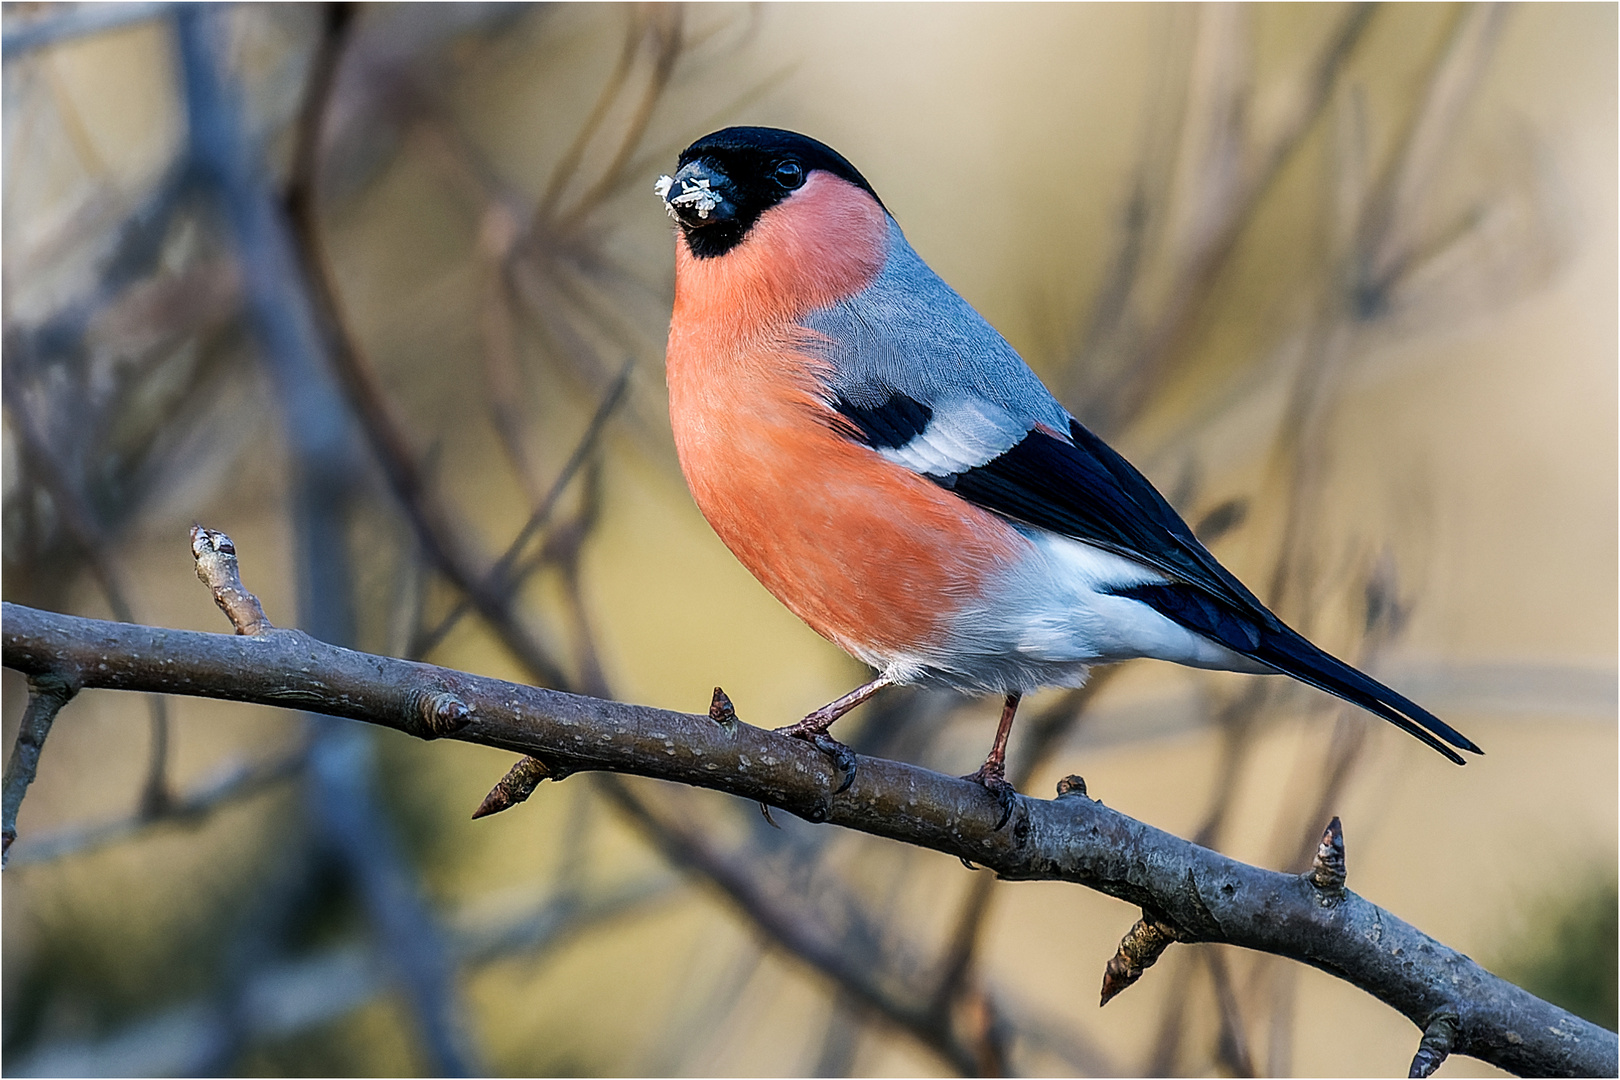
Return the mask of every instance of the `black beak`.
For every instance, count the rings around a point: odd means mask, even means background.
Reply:
[[[655,189],[664,200],[667,211],[686,231],[736,220],[736,210],[731,183],[724,173],[711,163],[699,159],[682,166],[673,177],[660,177]]]

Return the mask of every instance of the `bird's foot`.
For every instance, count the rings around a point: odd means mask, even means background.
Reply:
[[[841,794],[853,784],[857,770],[857,756],[851,748],[827,734],[827,728],[836,716],[822,716],[830,710],[829,706],[812,713],[796,724],[776,729],[775,733],[808,742],[828,756],[834,766],[844,777],[833,794]]]
[[[1000,761],[987,761],[978,771],[960,778],[979,784],[997,799],[1002,811],[1001,815],[995,827],[997,831],[1004,827],[1010,819],[1016,804],[1017,792],[1014,786],[1005,779],[1005,767]]]

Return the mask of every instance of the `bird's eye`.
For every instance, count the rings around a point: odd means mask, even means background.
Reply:
[[[779,163],[774,170],[773,178],[782,188],[790,190],[798,188],[804,181],[804,172],[802,167],[797,161],[786,160]]]

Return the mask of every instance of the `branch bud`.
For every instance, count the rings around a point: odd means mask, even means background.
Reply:
[[[1454,1013],[1447,1012],[1434,1015],[1425,1031],[1409,1071],[1409,1078],[1426,1078],[1432,1075],[1452,1052],[1458,1032],[1458,1016]]]
[[[545,779],[560,780],[569,774],[568,770],[534,756],[526,756],[516,763],[488,794],[472,815],[474,820],[506,810],[526,800]]]
[[[716,723],[723,727],[729,727],[737,722],[737,716],[733,704],[721,687],[715,686],[711,702],[708,712],[709,717]]]
[[[258,599],[242,585],[234,543],[227,534],[194,523],[190,535],[197,576],[210,590],[216,604],[227,617],[238,635],[254,636],[276,629],[266,616]]]
[[[470,723],[474,709],[455,695],[447,691],[434,692],[416,691],[413,695],[416,714],[434,737],[452,734]]]
[[[1345,851],[1341,820],[1335,815],[1324,832],[1307,878],[1314,888],[1331,898],[1337,899],[1343,895],[1346,878]]]
[[[1115,956],[1108,962],[1103,979],[1100,1004],[1105,1005],[1119,993],[1138,980],[1146,969],[1154,964],[1170,944],[1191,939],[1173,925],[1144,910],[1143,918],[1133,925],[1123,938]]]

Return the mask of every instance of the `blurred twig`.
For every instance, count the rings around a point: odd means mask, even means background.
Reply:
[[[619,67],[573,146],[556,173],[536,215],[536,225],[551,232],[560,223],[576,224],[584,222],[601,201],[624,183],[631,158],[645,136],[654,108],[667,88],[683,48],[684,9],[676,5],[654,5],[637,10]],[[625,123],[611,160],[565,215],[557,212],[558,203],[570,177],[577,171],[580,157],[613,101],[624,88],[625,77],[643,39],[649,42],[653,58],[651,72],[629,119]]]
[[[302,157],[291,173],[286,199],[297,232],[298,254],[312,287],[312,297],[332,331],[331,359],[347,400],[422,547],[437,570],[461,590],[510,651],[541,679],[552,685],[566,685],[567,676],[532,631],[521,622],[499,594],[486,585],[487,577],[451,518],[431,494],[430,486],[419,465],[405,426],[383,394],[374,369],[347,330],[326,251],[318,211],[318,162]],[[313,86],[300,145],[312,154],[320,139],[319,130],[325,113],[322,92],[329,93],[336,74]],[[331,56],[316,69],[333,71],[341,61],[346,24],[337,24],[326,38]]]
[[[594,107],[558,163],[537,208],[534,221],[549,233],[561,224],[581,222],[605,195],[621,183],[627,164],[644,137],[653,108],[666,89],[682,49],[683,12],[677,5],[644,7],[633,12],[621,54]],[[625,93],[633,67],[644,42],[649,42],[654,59],[650,75],[629,121],[624,126],[609,164],[567,213],[558,212],[565,191],[579,170],[585,154],[620,95]]]
[[[112,559],[110,544],[74,481],[50,448],[12,380],[5,380],[0,387],[22,453],[31,472],[51,495],[58,515],[72,541],[82,550],[94,576],[115,617],[123,622],[136,622],[120,572]],[[163,812],[172,796],[167,775],[168,749],[170,731],[167,704],[159,694],[147,697],[151,728],[151,748],[147,773],[140,800],[141,813],[152,816]]]
[[[132,24],[151,20],[168,14],[177,4],[169,2],[139,2],[133,2],[53,5],[51,15],[24,22],[20,20],[7,26],[0,40],[0,55],[10,61],[34,49],[82,37],[119,29]]]
[[[1214,983],[1219,1019],[1218,1059],[1231,1076],[1252,1077],[1257,1075],[1251,1056],[1238,998],[1225,954],[1219,946],[1204,946],[1200,951]]]
[[[722,852],[704,835],[664,815],[620,779],[606,776],[599,778],[599,788],[632,819],[645,824],[668,858],[677,864],[697,869],[770,939],[833,980],[841,990],[887,1021],[911,1033],[965,1075],[990,1075],[1001,1071],[1001,1055],[981,1040],[970,1041],[954,1022],[948,1006],[963,996],[953,979],[950,998],[930,1001],[914,990],[909,999],[893,990],[893,976],[886,977],[881,957],[854,953],[804,905],[795,904],[779,890],[771,892],[757,873],[736,857]]]
[[[1231,53],[1242,46],[1249,10],[1208,6],[1199,9],[1199,42],[1184,108],[1183,158],[1175,164],[1184,177],[1182,201],[1162,210],[1148,199],[1148,177],[1140,177],[1128,211],[1126,236],[1111,279],[1101,292],[1076,359],[1069,365],[1073,383],[1067,388],[1077,416],[1104,436],[1121,431],[1139,413],[1153,388],[1161,385],[1174,353],[1210,292],[1209,285],[1229,260],[1256,210],[1329,101],[1344,66],[1364,36],[1375,8],[1367,3],[1352,6],[1288,96],[1291,107],[1273,131],[1254,141],[1245,121],[1249,88]],[[1163,274],[1168,282],[1157,302],[1146,296],[1149,264],[1168,264]],[[1148,248],[1148,234],[1163,232],[1159,219],[1180,214],[1181,225],[1161,248]]]
[[[1459,7],[1452,30],[1431,70],[1424,92],[1395,154],[1363,210],[1357,234],[1354,299],[1358,312],[1381,313],[1389,301],[1388,295],[1417,258],[1427,231],[1422,226],[1422,211],[1446,152],[1484,73],[1507,12],[1501,4],[1479,4]]]
[[[625,398],[633,364],[628,361],[603,399],[550,488],[537,504],[524,525],[489,571],[484,583],[485,590],[493,595],[508,595],[516,591],[529,574],[538,568],[543,559],[536,557],[520,565],[518,561],[523,551],[538,532],[546,526],[562,496],[579,471],[591,458],[610,418]],[[455,624],[472,606],[471,600],[464,595],[435,626],[421,635],[412,645],[410,652],[415,657],[426,655],[445,637]]]
[[[14,867],[26,867],[92,851],[129,839],[165,824],[197,825],[221,808],[246,799],[280,783],[298,776],[307,762],[307,750],[301,749],[263,761],[238,763],[221,770],[217,776],[188,792],[175,793],[164,807],[156,812],[145,811],[117,820],[85,826],[73,826],[29,836],[16,847]]]
[[[90,286],[32,325],[9,320],[5,329],[4,372],[6,407],[18,444],[22,483],[7,495],[6,567],[21,571],[27,594],[47,604],[88,558],[92,576],[118,593],[107,601],[117,612],[130,607],[108,544],[148,502],[160,475],[184,463],[185,434],[194,429],[196,416],[221,381],[225,351],[217,347],[238,306],[238,276],[226,260],[207,257],[175,273],[153,272],[173,228],[197,202],[195,179],[186,164],[171,165],[97,252]],[[8,256],[7,274],[31,273],[35,261],[16,267]],[[50,513],[38,507],[34,491],[48,495]]]

